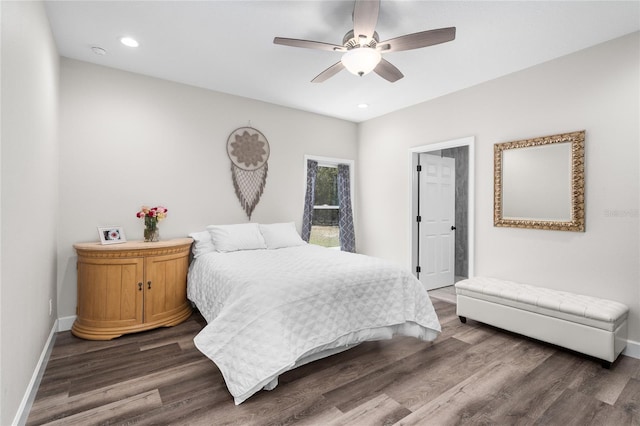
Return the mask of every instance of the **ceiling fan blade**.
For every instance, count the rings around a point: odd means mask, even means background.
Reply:
[[[384,52],[388,52],[408,50],[420,48],[434,45],[454,40],[456,31],[456,27],[449,27],[409,34],[381,42],[377,44],[377,48]]]
[[[400,70],[392,64],[384,59],[382,59],[378,64],[374,70],[374,72],[390,82],[394,82],[404,77],[404,76]]]
[[[274,44],[284,45],[288,46],[321,50],[332,51],[346,51],[346,48],[344,46],[336,45],[328,43],[313,41],[278,37],[274,37]]]
[[[371,39],[374,33],[378,18],[379,13],[380,1],[378,0],[356,0],[353,13],[354,32],[354,36],[357,40],[361,36]]]
[[[316,83],[320,83],[325,81],[339,72],[345,68],[341,61],[339,61],[328,68],[315,77],[311,82]]]

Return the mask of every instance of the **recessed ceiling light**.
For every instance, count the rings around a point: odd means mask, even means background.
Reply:
[[[137,47],[139,46],[139,42],[136,40],[130,37],[122,37],[121,39],[120,37],[120,42],[124,45],[130,47]]]
[[[369,105],[365,103],[361,103],[357,105],[359,109],[364,109],[368,108]]]

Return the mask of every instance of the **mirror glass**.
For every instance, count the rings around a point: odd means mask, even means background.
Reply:
[[[533,139],[503,143],[494,145],[494,169],[495,173],[494,200],[494,225],[499,226],[576,231],[584,231],[584,131]]]

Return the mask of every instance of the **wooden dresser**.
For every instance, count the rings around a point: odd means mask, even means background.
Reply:
[[[186,295],[186,285],[190,250],[192,238],[182,238],[157,242],[128,242],[119,244],[103,245],[99,243],[81,243],[73,245],[78,255],[77,266],[77,316],[71,331],[77,337],[93,340],[109,340],[124,334],[179,324],[191,315],[191,307]]]

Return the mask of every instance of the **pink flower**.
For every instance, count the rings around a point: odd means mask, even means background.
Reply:
[[[142,206],[140,211],[135,214],[139,218],[149,218],[154,219],[157,221],[163,220],[167,215],[168,209],[162,206],[158,206],[151,208],[147,206]]]

